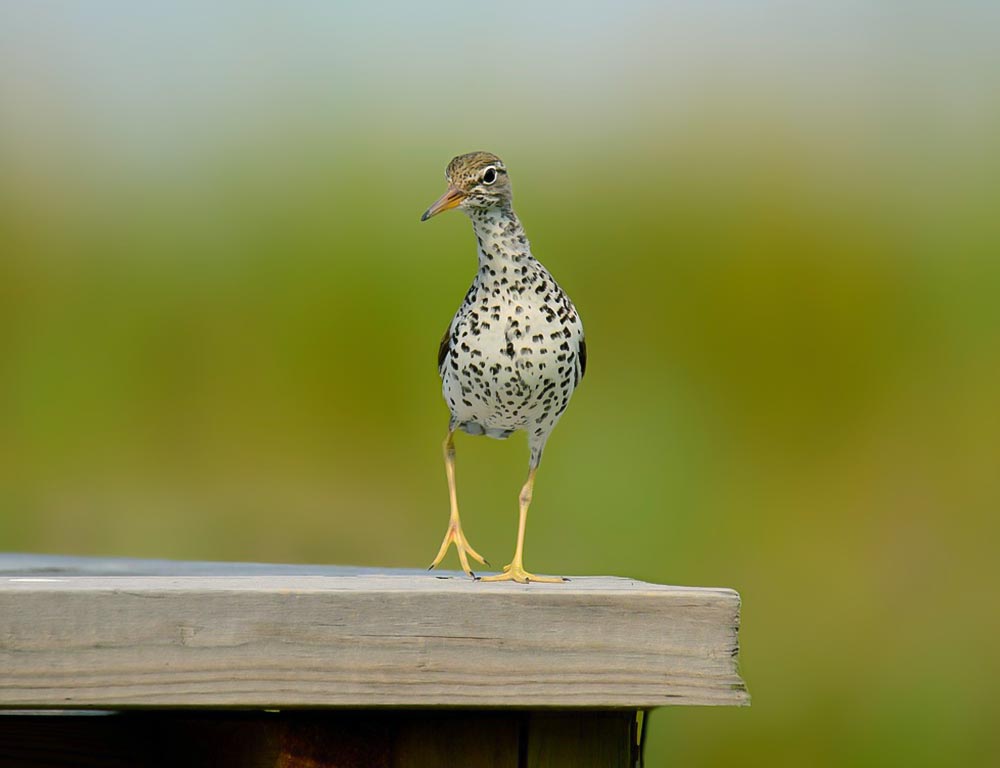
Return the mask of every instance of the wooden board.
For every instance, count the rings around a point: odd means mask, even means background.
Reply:
[[[105,716],[53,715],[0,715],[0,768],[123,768],[127,766],[184,766],[188,768],[435,768],[450,766],[465,768],[635,768],[641,756],[633,712],[591,710],[554,713],[476,710],[451,711],[329,710],[280,712],[150,711],[111,713]]]
[[[113,562],[0,556],[0,708],[128,708],[173,707],[253,708],[326,707],[646,708],[672,704],[741,705],[749,700],[736,666],[740,597],[733,590],[665,586],[612,577],[580,577],[562,585],[486,584],[455,573],[382,572],[303,566],[291,573],[279,566],[161,563],[149,569],[160,575],[145,575],[140,561],[116,570]]]

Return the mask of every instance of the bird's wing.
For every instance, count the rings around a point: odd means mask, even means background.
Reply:
[[[581,338],[578,353],[581,371],[580,375],[581,381],[586,372],[587,362],[587,348],[585,338]]]
[[[438,361],[438,370],[441,371],[444,365],[450,350],[451,325],[449,326],[442,338],[439,345],[437,361]]]

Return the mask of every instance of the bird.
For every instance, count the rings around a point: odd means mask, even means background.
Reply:
[[[520,430],[527,433],[529,456],[528,476],[518,496],[519,518],[515,552],[511,561],[498,575],[483,577],[482,581],[563,582],[564,577],[538,576],[526,570],[523,562],[525,530],[537,471],[549,437],[587,370],[587,348],[581,318],[569,296],[533,254],[521,223],[513,209],[511,183],[506,166],[498,156],[483,150],[455,156],[446,167],[447,191],[422,214],[421,222],[456,207],[470,218],[477,242],[478,268],[472,284],[439,344],[437,363],[450,418],[443,449],[450,503],[449,526],[430,570],[438,566],[454,543],[464,573],[478,580],[469,563],[469,557],[488,567],[489,563],[469,544],[461,525],[456,492],[454,435],[457,431],[504,440]]]

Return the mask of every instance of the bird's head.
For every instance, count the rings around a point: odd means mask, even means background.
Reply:
[[[457,207],[467,211],[497,207],[509,206],[512,199],[512,190],[505,166],[498,156],[488,152],[479,151],[457,156],[452,159],[446,168],[447,190],[421,217],[422,222],[441,212]]]

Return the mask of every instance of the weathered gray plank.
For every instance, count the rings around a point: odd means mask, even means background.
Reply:
[[[368,574],[385,574],[385,568],[307,564],[258,563],[214,561],[183,561],[158,559],[85,557],[29,553],[0,553],[0,576],[143,576],[242,576],[278,575],[353,576]],[[394,574],[426,575],[426,569],[392,569]]]
[[[560,585],[484,584],[459,575],[335,570],[323,575],[256,571],[240,576],[238,566],[228,566],[224,575],[152,576],[39,575],[37,568],[0,576],[0,708],[244,707],[260,708],[381,706],[642,708],[671,704],[746,704],[748,698],[736,668],[739,597],[733,590],[662,586],[611,577],[581,577]]]

